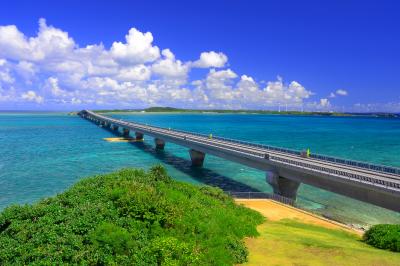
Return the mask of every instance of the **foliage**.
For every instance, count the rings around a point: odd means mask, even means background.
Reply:
[[[393,251],[400,252],[400,224],[378,224],[380,225],[375,225],[371,227],[368,231],[366,231],[363,238],[366,243],[380,249],[385,249]]]
[[[175,181],[168,176],[164,168],[156,166],[149,171],[126,169],[113,173],[84,179],[60,195],[43,200],[33,205],[11,206],[0,213],[0,265],[9,264],[42,264],[55,265],[62,264],[183,265],[230,265],[246,261],[247,251],[242,241],[243,237],[257,235],[256,226],[264,220],[260,214],[235,204],[233,200],[218,189],[207,187],[200,187]]]

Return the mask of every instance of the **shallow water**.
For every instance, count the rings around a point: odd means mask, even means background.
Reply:
[[[173,178],[194,183],[203,183],[221,186],[224,190],[237,191],[272,191],[265,181],[265,173],[222,159],[207,155],[203,169],[191,169],[187,149],[170,143],[166,144],[165,152],[155,152],[152,138],[145,137],[145,143],[117,143],[103,141],[104,137],[113,137],[112,133],[76,116],[57,113],[20,113],[16,114],[0,113],[0,209],[14,203],[30,203],[61,192],[81,178],[90,175],[108,172],[125,167],[139,167],[147,169],[157,163],[164,164]],[[311,152],[400,167],[400,119],[335,117],[257,115],[239,114],[136,114],[132,115],[112,115],[115,117],[143,123],[233,138],[282,147],[298,149],[310,148]],[[400,214],[305,185],[300,186],[298,201],[301,207],[344,222],[356,224],[393,223],[400,223]]]

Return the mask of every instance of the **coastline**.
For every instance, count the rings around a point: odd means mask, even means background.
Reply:
[[[400,114],[379,112],[375,113],[349,113],[329,111],[322,112],[318,111],[284,111],[262,110],[231,109],[227,110],[223,109],[183,109],[168,107],[149,107],[151,108],[142,109],[118,110],[120,109],[112,110],[93,110],[94,112],[104,114],[120,114],[124,115],[135,114],[149,113],[164,114],[237,114],[270,115],[295,116],[337,117],[361,117],[384,118],[400,118]]]

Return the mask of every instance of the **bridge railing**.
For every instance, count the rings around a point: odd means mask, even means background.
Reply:
[[[317,154],[312,153],[309,157],[323,161],[330,162],[352,166],[381,172],[386,173],[400,175],[400,168],[384,166],[382,165],[363,162],[328,156]],[[277,147],[269,145],[253,143],[251,142],[234,139],[217,136],[212,136],[213,139],[221,140],[250,146],[264,149],[274,151],[295,155],[301,155],[301,152],[297,150]],[[177,129],[173,129],[177,132],[189,134],[206,138],[209,138],[209,135]],[[171,128],[167,128],[156,126],[150,126],[152,127],[164,130],[171,130]],[[108,119],[110,122],[110,118],[102,115],[95,114],[95,115]],[[135,124],[145,126],[149,126],[141,123],[134,123]],[[119,123],[123,122],[116,119]]]
[[[400,183],[391,182],[377,178],[370,177],[358,174],[331,168],[328,168],[317,165],[310,164],[305,162],[291,160],[286,158],[274,156],[270,156],[270,159],[287,164],[291,165],[295,165],[301,168],[306,168],[322,172],[326,172],[340,177],[344,177],[350,179],[355,179],[360,182],[372,184],[376,186],[384,187],[386,188],[390,187],[396,190],[400,190]]]
[[[358,161],[350,160],[323,155],[315,154],[310,154],[310,157],[324,161],[332,162],[337,163],[344,164],[361,168],[373,170],[387,173],[400,175],[400,169],[395,167],[390,167],[376,164],[372,164]]]
[[[393,174],[400,175],[400,168],[384,166],[383,165],[373,164],[352,160],[317,154],[310,154],[310,157],[319,160],[352,166],[381,172]],[[262,148],[268,150],[281,152],[289,154],[297,155],[301,156],[301,152],[296,150],[284,148],[277,147],[263,144],[259,144],[250,142],[233,139],[217,136],[212,136],[213,139],[216,139],[250,146],[255,147]],[[191,134],[207,138],[210,137],[205,134],[195,133],[182,130],[178,130],[174,129],[176,131],[184,133]]]

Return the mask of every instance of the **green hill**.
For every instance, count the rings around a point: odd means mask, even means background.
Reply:
[[[235,204],[233,200],[220,190],[206,186],[199,187],[171,180],[162,167],[156,166],[148,172],[128,169],[113,173],[84,179],[60,195],[43,200],[33,205],[13,206],[6,209],[0,214],[0,265],[17,264],[35,264],[58,265],[63,263],[78,264],[157,265],[230,265],[243,262],[247,259],[247,250],[243,242],[244,237],[257,235],[256,226],[264,220],[260,214]]]

